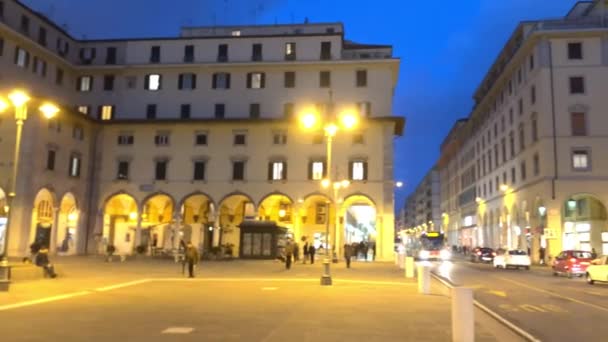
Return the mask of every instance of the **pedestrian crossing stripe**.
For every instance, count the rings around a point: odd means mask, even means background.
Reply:
[[[191,333],[194,329],[195,328],[187,327],[170,327],[160,332],[163,334],[187,334]]]

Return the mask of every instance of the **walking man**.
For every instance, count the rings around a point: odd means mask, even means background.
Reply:
[[[291,268],[292,260],[294,253],[294,245],[291,240],[288,240],[286,245],[285,248],[285,261],[286,269],[290,270],[289,269]]]
[[[188,266],[189,278],[194,278],[194,269],[199,260],[199,253],[196,247],[190,242],[188,242],[186,247],[185,256],[186,262]]]
[[[351,260],[353,253],[353,249],[352,245],[348,244],[344,244],[344,258],[345,256],[346,264],[347,268],[350,268]]]
[[[54,270],[54,266],[50,263],[48,256],[48,248],[43,246],[40,249],[36,255],[35,260],[35,264],[38,266],[43,268],[44,270],[45,277],[56,278],[57,276]]]
[[[305,241],[303,247],[303,254],[302,263],[305,264],[306,264],[307,260],[309,257],[309,245],[307,241]]]
[[[310,244],[309,251],[310,260],[311,264],[314,264],[315,256],[316,248],[315,250],[314,244]]]

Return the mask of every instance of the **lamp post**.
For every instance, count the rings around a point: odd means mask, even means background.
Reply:
[[[322,120],[321,115],[315,110],[308,110],[299,116],[301,126],[306,130],[318,130],[322,129],[326,142],[326,158],[327,177],[323,179],[321,183],[324,188],[327,188],[333,184],[334,191],[335,217],[335,228],[334,243],[335,243],[339,222],[337,200],[337,193],[340,188],[348,186],[347,181],[336,182],[332,182],[331,169],[333,141],[335,136],[340,129],[351,130],[358,125],[359,118],[355,110],[346,109],[338,113],[333,107],[332,96],[333,94],[331,90],[329,93],[330,102]],[[330,272],[330,268],[329,225],[329,218],[326,219],[326,250],[325,257],[323,261],[324,267],[324,272],[321,278],[321,285],[331,285],[332,283]],[[329,209],[329,203],[327,208]]]
[[[9,101],[4,100],[0,95],[0,114],[6,111],[12,104],[15,112],[14,116],[16,124],[16,138],[13,159],[12,175],[10,179],[9,191],[6,198],[8,210],[4,238],[0,243],[0,281],[4,280],[9,281],[10,274],[8,271],[8,248],[11,217],[14,211],[12,205],[16,196],[17,176],[19,164],[21,143],[23,126],[27,118],[28,103],[31,99],[28,94],[21,90],[14,90],[7,95]],[[51,103],[45,102],[39,108],[40,112],[48,119],[53,118],[59,111],[58,107]]]

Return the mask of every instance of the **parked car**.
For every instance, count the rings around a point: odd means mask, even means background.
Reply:
[[[555,259],[552,266],[553,270],[553,275],[557,276],[564,273],[569,279],[574,275],[581,277],[586,274],[586,271],[592,260],[594,259],[592,253],[588,251],[576,250],[567,250],[561,252]]]
[[[506,269],[510,267],[518,268],[522,268],[522,267],[529,271],[531,262],[530,258],[526,251],[522,250],[498,250],[496,254],[493,259],[493,264],[495,268],[501,268]]]
[[[492,262],[494,258],[496,255],[495,251],[491,248],[485,247],[478,247],[476,248],[475,248],[470,256],[470,260],[473,262]]]
[[[586,279],[589,284],[592,285],[596,282],[608,282],[608,255],[604,255],[597,259],[593,260],[587,268],[586,273]]]

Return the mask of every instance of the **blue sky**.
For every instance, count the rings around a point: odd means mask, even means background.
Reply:
[[[394,55],[401,58],[400,76],[394,99],[394,114],[407,117],[405,136],[396,140],[395,177],[407,185],[397,193],[397,205],[401,206],[406,195],[410,193],[438,158],[440,144],[456,119],[468,115],[473,105],[472,94],[520,20],[562,17],[575,4],[576,0],[471,0],[447,1],[379,0],[375,1],[353,0],[98,0],[24,0],[26,4],[45,14],[77,37],[102,38],[158,36],[176,36],[180,26],[226,24],[264,24],[302,22],[307,18],[312,22],[329,22],[340,21],[345,24],[346,38],[358,42],[394,45]]]

